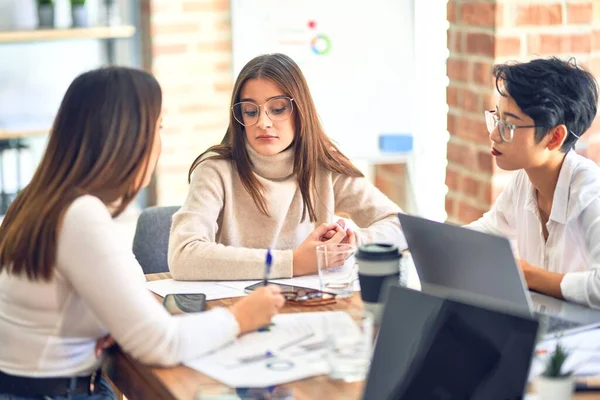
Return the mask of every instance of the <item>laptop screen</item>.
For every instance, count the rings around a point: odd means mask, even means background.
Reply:
[[[509,241],[505,238],[445,223],[441,223],[414,216],[399,213],[399,218],[421,283],[422,291],[446,297],[452,294],[460,296],[463,301],[469,300],[475,304],[518,313],[531,315],[531,301],[520,271],[516,264]]]
[[[438,297],[398,286],[394,286],[389,291],[363,399],[399,400],[404,399],[518,399],[524,392],[535,344],[538,322],[532,319],[508,314]]]

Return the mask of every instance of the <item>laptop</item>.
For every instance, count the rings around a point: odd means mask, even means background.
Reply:
[[[547,335],[577,331],[589,328],[592,323],[600,323],[600,312],[578,305],[568,303],[537,294],[529,293],[521,269],[517,266],[509,240],[504,237],[489,234],[450,224],[437,222],[414,216],[399,214],[400,222],[424,292],[457,299],[493,309],[520,315],[537,317],[542,324],[542,331]],[[569,307],[568,312],[561,312],[560,316],[544,303],[549,301]],[[532,300],[532,296],[544,300],[537,304]]]
[[[525,391],[538,330],[539,323],[534,319],[496,311],[394,285],[390,287],[385,304],[382,320],[362,399],[394,400],[431,399],[469,399],[480,400],[520,399]]]

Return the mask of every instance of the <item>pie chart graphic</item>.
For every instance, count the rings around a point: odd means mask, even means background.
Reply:
[[[327,35],[321,34],[316,34],[311,41],[311,47],[313,52],[317,55],[325,55],[330,52],[331,48],[331,41]]]

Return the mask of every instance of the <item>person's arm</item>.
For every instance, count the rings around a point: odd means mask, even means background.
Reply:
[[[560,283],[560,290],[563,298],[570,301],[586,305],[595,308],[600,308],[600,199],[597,198],[582,212],[578,218],[580,230],[584,236],[586,245],[589,250],[590,264],[584,267],[585,271],[577,272],[569,272],[565,274]]]
[[[533,265],[524,260],[518,260],[519,264],[528,287],[531,290],[561,299],[564,299],[561,287],[565,274],[552,272]]]
[[[216,243],[216,237],[219,229],[218,220],[225,201],[224,183],[215,163],[206,161],[198,165],[193,174],[187,198],[183,206],[173,217],[170,237],[168,258],[170,271],[175,280],[233,280],[262,279],[264,275],[266,249],[253,249],[228,246]],[[270,275],[272,279],[293,277],[293,250],[272,250],[273,263]],[[226,201],[236,201],[234,198]]]
[[[171,317],[145,286],[140,267],[126,242],[119,240],[114,223],[107,209],[101,201],[91,196],[85,196],[76,200],[65,213],[58,236],[57,259],[58,272],[70,282],[76,292],[124,350],[144,363],[164,365],[172,365],[198,357],[224,345],[237,337],[240,328],[233,314],[225,308],[218,308],[202,313]]]
[[[333,174],[333,181],[335,197],[335,213],[347,213],[360,229],[355,233],[357,245],[376,242],[395,244],[402,249],[407,247],[406,240],[401,230],[397,213],[403,212],[401,208],[380,191],[365,178],[356,178],[337,174]]]

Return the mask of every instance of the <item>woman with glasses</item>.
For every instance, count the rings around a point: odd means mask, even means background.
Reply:
[[[402,246],[405,242],[397,218],[400,208],[366,180],[361,172],[341,153],[324,132],[304,76],[296,63],[284,54],[271,54],[256,57],[241,70],[233,89],[229,127],[220,145],[211,147],[194,161],[189,172],[190,187],[187,199],[181,210],[174,215],[169,246],[169,266],[174,278],[182,280],[216,280],[263,279],[265,272],[265,254],[267,248],[273,248],[273,263],[270,278],[281,278],[317,273],[316,246],[325,243],[389,242]],[[336,213],[347,213],[360,228],[357,232],[345,228],[343,222],[332,223]]]
[[[162,365],[171,365],[196,358],[233,340],[238,335],[266,325],[285,302],[278,288],[268,286],[237,302],[230,309],[218,308],[202,313],[171,316],[145,287],[144,275],[127,241],[120,240],[114,217],[118,216],[151,179],[161,148],[160,130],[162,94],[158,83],[150,74],[134,69],[111,67],[87,72],[76,78],[67,91],[57,114],[45,153],[30,183],[16,198],[9,208],[0,228],[0,400],[41,399],[101,400],[116,398],[111,387],[101,376],[102,348],[111,342],[109,332],[122,349],[143,362]]]
[[[594,162],[577,154],[574,149],[576,142],[588,129],[596,116],[598,99],[598,86],[593,76],[574,62],[552,58],[534,60],[526,63],[497,65],[493,71],[500,96],[496,109],[485,112],[491,143],[491,152],[499,168],[516,172],[489,212],[468,227],[490,233],[507,236],[516,243],[517,256],[527,284],[531,290],[593,307],[600,307],[600,169]]]

